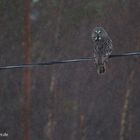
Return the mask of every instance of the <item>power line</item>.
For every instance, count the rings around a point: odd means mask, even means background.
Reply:
[[[91,57],[87,57],[89,58],[84,58],[69,60],[67,60],[53,61],[41,63],[37,63],[27,64],[14,65],[4,66],[0,66],[0,70],[5,69],[21,68],[29,68],[33,67],[42,66],[53,65],[58,64],[73,63],[86,61],[93,60],[93,58]]]
[[[128,52],[130,53],[126,53],[120,54],[110,55],[109,58],[122,57],[131,56],[135,56],[140,55],[140,52]]]
[[[53,61],[41,63],[37,63],[25,64],[14,65],[0,66],[0,70],[10,69],[25,68],[29,68],[41,66],[55,65],[60,64],[72,63],[83,62],[94,60],[94,57],[87,57],[83,58],[75,59],[67,60]],[[110,59],[115,58],[121,57],[132,56],[136,56],[140,55],[140,52],[130,52],[128,53],[118,54],[114,54],[109,56]]]

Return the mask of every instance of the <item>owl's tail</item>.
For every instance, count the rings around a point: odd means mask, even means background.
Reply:
[[[106,68],[105,63],[103,64],[98,64],[97,67],[97,72],[98,74],[102,74],[106,72]]]

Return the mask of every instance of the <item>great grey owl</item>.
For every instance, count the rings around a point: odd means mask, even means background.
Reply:
[[[98,74],[101,74],[105,72],[106,70],[106,63],[109,57],[109,56],[112,52],[112,41],[105,30],[103,30],[105,29],[101,27],[97,27],[93,29],[92,34],[92,39],[94,43],[94,52],[93,50],[94,59],[96,66]]]

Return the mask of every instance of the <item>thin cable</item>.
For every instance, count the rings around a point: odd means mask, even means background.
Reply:
[[[69,60],[55,61],[41,63],[29,64],[24,64],[16,65],[2,66],[1,65],[0,70],[8,69],[21,68],[29,68],[33,67],[42,66],[53,65],[58,64],[73,63],[85,61],[93,60],[93,57],[86,57],[88,58],[84,58]]]
[[[4,66],[0,66],[0,70],[8,69],[23,68],[30,68],[40,66],[45,66],[59,64],[71,63],[84,62],[94,60],[94,57],[85,57],[87,58],[83,58],[68,60],[55,61],[40,63],[26,64],[14,65]],[[140,55],[140,52],[133,52],[131,53],[132,52],[128,53],[118,54],[110,55],[109,58],[127,57],[125,56],[135,56]]]
[[[128,52],[130,53],[126,53],[120,54],[110,55],[109,58],[122,57],[131,56],[140,55],[140,52]]]

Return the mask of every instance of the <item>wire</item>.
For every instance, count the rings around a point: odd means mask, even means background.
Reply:
[[[14,65],[2,66],[0,66],[0,70],[10,69],[23,68],[30,68],[40,66],[45,66],[59,64],[71,63],[84,62],[94,60],[94,57],[85,57],[87,58],[82,58],[69,60],[65,60],[55,61],[40,63],[25,64]],[[132,52],[128,53],[118,54],[110,55],[109,58],[115,58],[122,57],[131,56],[140,55],[140,52]]]
[[[33,67],[42,66],[53,65],[58,64],[73,63],[80,62],[93,60],[93,57],[86,57],[88,58],[84,58],[69,60],[55,61],[40,63],[30,64],[26,64],[14,65],[4,66],[0,66],[0,70],[8,69],[21,68],[29,68]]]
[[[109,58],[124,57],[129,56],[131,56],[140,55],[140,52],[131,52],[127,53],[119,54],[114,55],[110,55]]]

